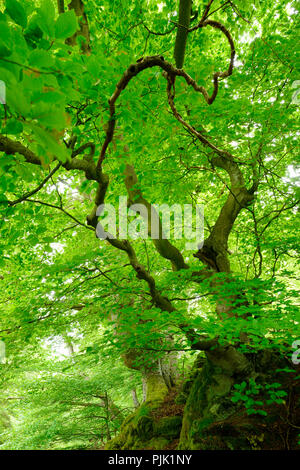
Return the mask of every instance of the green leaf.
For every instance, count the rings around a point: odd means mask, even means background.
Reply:
[[[54,65],[54,61],[51,55],[46,51],[42,49],[35,49],[30,53],[29,57],[29,61],[30,65],[39,68],[50,67]]]
[[[233,397],[232,396],[231,401],[234,403],[238,403],[236,402],[240,401],[240,396],[237,396],[237,395]]]
[[[43,36],[43,32],[42,31],[38,25],[38,14],[36,13],[30,18],[28,26],[25,32],[24,37],[27,42],[31,47],[35,47],[35,46]]]
[[[35,124],[27,123],[26,125],[33,131],[37,140],[40,144],[41,148],[39,152],[42,158],[49,156],[54,157],[63,162],[66,162],[70,156],[70,152],[63,144],[59,144],[51,134],[41,127]]]
[[[6,101],[11,110],[15,112],[20,115],[25,116],[30,112],[30,103],[23,89],[17,84],[9,83],[7,87],[7,96]]]
[[[18,24],[24,28],[26,28],[27,24],[27,16],[25,11],[23,7],[18,1],[14,0],[6,0],[6,11],[13,21]]]
[[[55,15],[55,11],[54,6],[51,0],[42,0],[40,8],[38,11],[38,15],[36,23],[43,32],[44,34],[50,38],[54,37]]]
[[[47,128],[58,130],[62,130],[66,125],[65,114],[61,113],[59,108],[55,107],[47,102],[39,102],[32,110],[32,114],[38,121],[41,124]],[[58,103],[61,103],[61,98],[59,94],[57,94],[57,99]],[[49,95],[50,93],[45,94]]]
[[[19,134],[23,131],[23,127],[21,122],[14,119],[13,119],[9,121],[4,130],[4,132],[8,134],[15,135]]]
[[[55,37],[58,39],[65,39],[72,36],[77,30],[78,28],[78,24],[76,16],[74,10],[70,10],[60,15],[55,24]]]
[[[32,173],[29,168],[25,165],[19,164],[20,165],[16,165],[14,169],[17,175],[19,175],[23,180],[28,182],[32,181],[33,177]]]
[[[9,25],[7,23],[1,22],[0,33],[0,55],[1,57],[5,57],[9,56],[12,52],[11,38],[11,34]]]

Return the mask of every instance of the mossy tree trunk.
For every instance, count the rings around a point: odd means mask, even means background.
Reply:
[[[192,386],[185,408],[179,446],[180,449],[195,449],[202,448],[203,440],[201,432],[214,422],[228,417],[234,408],[234,404],[230,400],[229,396],[233,386],[236,382],[240,382],[251,375],[252,366],[245,356],[237,351],[234,347],[230,346],[217,349],[206,353],[206,360],[203,367],[196,377]]]
[[[276,350],[265,350],[245,355],[240,353],[230,346],[207,353],[203,368],[199,370],[192,384],[183,415],[183,420],[178,449],[183,450],[231,450],[280,449],[285,450],[297,447],[300,416],[299,411],[299,395],[300,391],[299,376],[299,368],[293,366],[294,373],[288,374],[283,371],[288,369],[292,372],[290,361]],[[248,413],[243,400],[237,403],[232,401],[233,394],[235,390],[234,385],[244,383],[249,384],[252,378],[262,387],[258,395],[250,396],[262,405],[252,407],[259,409],[262,413]],[[265,385],[279,382],[287,398],[278,404],[275,400],[270,404],[270,395],[266,392]]]

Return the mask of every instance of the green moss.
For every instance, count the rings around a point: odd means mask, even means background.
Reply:
[[[151,409],[145,404],[143,404],[138,408],[137,409],[133,415],[131,415],[133,419],[134,419],[136,423],[138,419],[143,416],[150,416],[151,412]]]
[[[231,375],[231,367],[221,367],[222,357],[217,364],[208,360],[201,370],[198,367],[193,382],[189,376],[189,392],[184,411],[184,416],[168,416],[155,418],[162,415],[166,403],[162,404],[162,400],[165,396],[165,391],[158,390],[159,382],[153,379],[153,393],[154,400],[150,399],[144,404],[132,415],[126,419],[118,437],[113,440],[107,448],[112,449],[153,449],[162,450],[170,447],[170,443],[174,444],[180,433],[179,450],[235,450],[276,449],[283,445],[275,430],[278,417],[278,408],[274,409],[262,422],[262,417],[256,416],[248,416],[243,409],[231,400],[232,395],[231,391],[234,382],[240,383],[243,377],[247,377],[248,371]],[[263,380],[266,373],[263,368]],[[168,413],[173,408],[167,407]],[[295,397],[300,396],[297,391]]]
[[[161,376],[160,376],[156,374],[152,374],[148,376],[147,377],[147,393],[146,404],[151,404],[151,406],[155,405],[159,406],[159,405],[164,399],[168,392],[167,386],[165,384]]]
[[[153,420],[151,416],[151,410],[147,404],[142,404],[133,414],[126,418],[121,427],[119,434],[113,439],[106,444],[105,449],[110,450],[128,450],[141,449],[145,448],[145,442],[148,442],[153,436]]]
[[[149,416],[140,416],[136,424],[136,430],[138,435],[140,439],[145,441],[150,440],[153,434],[153,421],[151,417]]]
[[[154,437],[156,438],[152,438],[146,448],[146,449],[155,450],[163,450],[166,448],[170,441],[168,439],[161,437]]]
[[[158,398],[159,395],[155,395],[157,400],[145,403],[136,410],[135,413],[128,417],[126,419],[122,425],[119,435],[117,436],[107,444],[105,448],[111,450],[130,450],[149,449],[160,450],[164,449],[171,440],[179,437],[182,423],[182,417],[178,416],[164,417],[156,421],[152,415],[152,411],[157,409],[161,402]]]
[[[170,439],[174,439],[178,437],[179,437],[181,431],[182,421],[182,417],[180,416],[170,416],[172,417],[167,417],[161,418],[156,424],[155,422],[154,430],[154,434],[158,436],[164,437]]]
[[[214,419],[212,418],[203,418],[205,419],[196,420],[192,423],[191,430],[191,436],[196,435],[196,439],[198,436],[205,435],[205,432],[204,432],[214,421]]]
[[[220,374],[215,374],[212,379],[211,381],[211,385],[207,391],[207,399],[210,403],[211,402],[217,398],[222,397],[228,394],[230,391],[234,382],[232,378],[228,376]]]
[[[207,389],[209,385],[210,369],[210,365],[206,364],[204,368],[200,371],[196,377],[192,386],[184,411],[182,426],[180,437],[180,442],[178,448],[182,450],[193,449],[193,439],[191,439],[190,432],[192,425],[193,421],[199,419],[201,415],[203,410],[207,405],[206,389]]]
[[[175,403],[178,404],[184,404],[186,403],[188,398],[191,391],[191,389],[196,378],[199,374],[205,362],[205,358],[201,352],[200,354],[198,354],[192,367],[186,379],[182,384],[175,399]]]
[[[118,450],[126,448],[127,445],[129,449],[133,444],[134,446],[135,424],[136,414],[134,413],[126,418],[121,426],[119,434],[113,439],[106,443],[105,448],[107,450]]]
[[[211,362],[207,361],[202,369],[198,373],[193,383],[184,411],[183,423],[180,438],[179,449],[202,449],[202,443],[203,433],[213,422],[228,417],[229,408],[224,407],[223,403],[231,389],[234,381],[227,373],[222,373],[220,366],[214,366]]]

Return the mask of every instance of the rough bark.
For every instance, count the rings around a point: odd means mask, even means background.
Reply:
[[[81,51],[85,54],[90,54],[90,37],[88,21],[84,6],[82,0],[72,0],[68,5],[68,9],[71,10],[73,9],[77,17],[80,18],[79,21],[80,30],[78,31],[71,37],[66,40],[66,43],[72,46],[76,45],[78,36],[81,36],[85,39],[81,43]]]

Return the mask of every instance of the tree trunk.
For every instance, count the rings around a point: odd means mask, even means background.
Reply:
[[[289,413],[295,420],[296,413],[293,407],[297,407],[300,392],[299,381],[292,380],[292,387],[290,378],[285,372],[276,372],[276,369],[291,368],[290,362],[276,351],[262,351],[245,356],[230,346],[207,353],[205,363],[193,382],[184,410],[183,421],[178,449],[205,450],[242,450],[265,449],[288,449],[290,444],[283,442],[279,432],[281,428],[283,434],[286,427],[286,434],[296,449],[297,445],[297,430],[295,424],[290,425]],[[249,379],[254,379],[258,384],[262,385],[279,382],[289,395],[290,411],[283,401],[280,409],[278,404],[267,405],[266,401],[269,397],[263,389],[260,396],[249,396],[263,403],[262,409],[266,416],[259,414],[248,414],[243,401],[236,403],[231,400],[235,390],[234,385],[244,383],[249,384]]]

